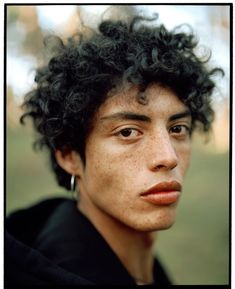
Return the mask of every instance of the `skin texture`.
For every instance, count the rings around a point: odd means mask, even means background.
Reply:
[[[102,105],[97,114],[94,127],[88,139],[86,149],[86,165],[80,173],[79,185],[81,197],[80,207],[88,216],[90,210],[95,210],[99,213],[108,215],[137,230],[146,231],[165,229],[171,226],[175,220],[176,204],[158,207],[141,199],[139,195],[154,185],[164,181],[171,181],[175,180],[182,184],[184,176],[188,167],[190,154],[190,138],[184,127],[179,135],[168,132],[173,125],[186,125],[190,127],[191,120],[189,116],[169,123],[169,117],[188,109],[176,97],[171,91],[153,85],[146,90],[148,105],[139,104],[136,100],[137,88],[131,89],[127,92],[122,92],[110,98]],[[150,118],[152,122],[133,120],[125,120],[108,116],[124,111],[141,114]],[[124,137],[119,131],[128,128],[133,128],[133,130],[124,130]]]
[[[141,199],[140,194],[158,183],[165,181],[169,182],[174,180],[182,184],[184,176],[189,165],[191,141],[188,131],[184,126],[191,128],[191,116],[169,121],[170,116],[186,111],[187,107],[182,103],[172,91],[157,84],[153,84],[146,89],[147,104],[140,104],[136,98],[138,91],[137,87],[130,88],[126,91],[122,91],[111,97],[101,106],[96,115],[93,128],[87,140],[86,149],[86,166],[82,163],[78,155],[68,160],[73,163],[72,173],[76,173],[80,194],[80,202],[79,207],[89,218],[89,214],[107,215],[134,229],[144,231],[151,231],[169,228],[174,223],[177,204],[166,206],[156,206]],[[117,116],[111,116],[126,111],[147,116],[151,121],[123,119]],[[177,132],[173,131],[176,125],[181,125]]]
[[[78,207],[91,221],[100,232],[120,259],[132,276],[137,276],[148,282],[152,282],[152,267],[153,261],[152,246],[154,239],[152,232],[169,228],[174,223],[178,201],[172,204],[160,206],[147,202],[141,198],[141,194],[155,185],[164,182],[176,181],[182,185],[190,161],[191,145],[190,131],[191,125],[191,116],[189,115],[171,120],[172,116],[187,112],[187,108],[177,97],[174,92],[157,84],[150,84],[145,91],[146,100],[144,104],[137,100],[138,90],[137,86],[122,90],[114,95],[107,98],[96,114],[93,127],[88,137],[85,150],[86,162],[85,166],[78,154],[74,151],[64,153],[57,151],[56,156],[59,164],[68,172],[76,175],[80,195]],[[136,120],[133,114],[140,115]]]

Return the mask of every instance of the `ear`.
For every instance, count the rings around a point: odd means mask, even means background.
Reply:
[[[55,153],[55,156],[58,163],[66,172],[72,175],[80,176],[84,167],[83,161],[82,160],[80,156],[77,152],[72,150],[66,151],[57,150]]]

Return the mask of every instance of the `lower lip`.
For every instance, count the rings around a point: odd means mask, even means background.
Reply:
[[[177,202],[180,196],[180,192],[178,191],[168,191],[166,192],[161,192],[153,193],[141,196],[142,199],[146,201],[155,205],[163,206],[165,205],[169,205],[173,204]]]

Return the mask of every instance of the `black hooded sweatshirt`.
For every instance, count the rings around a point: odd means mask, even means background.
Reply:
[[[77,209],[75,201],[63,198],[56,198],[43,201],[29,208],[17,211],[11,214],[6,218],[5,227],[5,288],[67,288],[85,285],[135,285],[135,281],[122,264],[116,255],[105,240],[86,217]],[[171,284],[163,268],[157,259],[155,259],[154,266],[154,285],[160,285],[165,286]]]

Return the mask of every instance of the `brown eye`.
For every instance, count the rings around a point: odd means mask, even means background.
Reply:
[[[169,131],[171,134],[181,136],[187,136],[185,135],[189,134],[190,129],[189,128],[188,126],[184,125],[174,125],[176,126],[172,126]]]
[[[178,134],[182,132],[183,128],[181,125],[177,125],[171,128],[171,130],[172,133],[177,133]]]
[[[121,130],[120,133],[123,137],[129,137],[132,133],[133,129],[129,128],[128,128]]]
[[[137,139],[141,136],[141,132],[138,130],[134,128],[130,128],[126,127],[128,128],[124,128],[117,132],[118,133],[114,134],[120,138],[128,140],[133,140]]]

